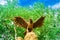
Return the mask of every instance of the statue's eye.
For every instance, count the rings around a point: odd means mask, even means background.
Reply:
[[[29,32],[33,31],[32,30],[32,28],[28,28]]]

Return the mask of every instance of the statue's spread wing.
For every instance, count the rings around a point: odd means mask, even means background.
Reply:
[[[44,21],[45,17],[41,16],[43,17],[39,18],[35,23],[34,21],[33,28],[40,27],[42,26]]]
[[[21,26],[25,28],[27,28],[28,23],[27,25],[27,23],[23,18],[19,17],[15,17],[14,19],[14,23],[19,26]]]

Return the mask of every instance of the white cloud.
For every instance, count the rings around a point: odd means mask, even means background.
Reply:
[[[6,5],[7,3],[8,2],[4,0],[0,0],[0,5]]]
[[[28,6],[31,8],[33,8],[33,6],[31,5]]]
[[[9,0],[12,2],[14,0]]]
[[[60,8],[60,2],[56,4],[50,7],[53,9],[57,9]]]

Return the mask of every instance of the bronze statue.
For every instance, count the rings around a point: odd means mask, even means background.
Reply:
[[[28,33],[29,32],[30,32],[34,29],[32,28],[41,27],[42,26],[45,18],[44,16],[41,16],[37,21],[33,22],[31,18],[29,22],[26,22],[23,18],[19,17],[15,17],[14,19],[14,23],[19,26],[22,27],[26,28]]]

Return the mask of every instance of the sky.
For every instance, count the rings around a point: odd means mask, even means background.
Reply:
[[[56,4],[56,3],[60,2],[60,0],[19,0],[19,3],[17,4],[24,6],[26,6],[34,4],[35,2],[39,2],[44,4],[45,6],[52,5]]]
[[[25,6],[33,5],[34,3],[38,2],[42,3],[45,7],[49,7],[55,9],[56,8],[60,8],[60,0],[18,0],[18,5]]]
[[[60,8],[60,0],[17,0],[17,4],[24,7],[25,6],[33,5],[34,3],[38,2],[43,3],[44,6],[45,4],[45,7],[57,8]],[[5,0],[0,0],[0,5],[6,5],[7,3],[7,1]],[[12,2],[14,0],[9,0]]]

